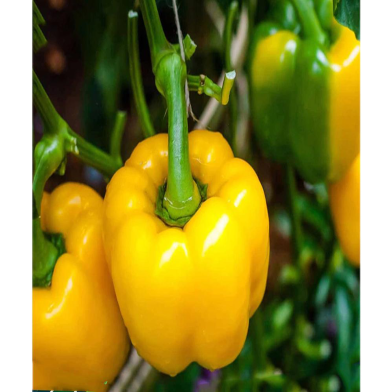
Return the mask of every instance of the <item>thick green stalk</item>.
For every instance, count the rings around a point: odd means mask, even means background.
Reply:
[[[193,179],[190,166],[188,138],[188,126],[186,113],[185,92],[186,68],[185,64],[177,53],[173,53],[162,58],[157,69],[156,83],[158,88],[162,93],[166,99],[168,110],[168,115],[169,143],[168,150],[169,156],[167,184],[163,204],[172,219],[176,219],[193,215],[200,205],[201,197],[196,184]]]
[[[58,114],[47,94],[37,76],[33,70],[33,104],[39,113],[43,122],[44,128],[45,133],[55,134],[59,126],[62,119]]]
[[[140,0],[140,6],[145,26],[146,26],[147,36],[149,44],[152,62],[152,66],[154,74],[161,58],[168,52],[174,50],[167,40],[165,35],[163,29],[159,16],[155,0]]]
[[[312,4],[307,0],[291,0],[299,16],[302,25],[305,38],[312,39],[323,45],[325,45],[327,41],[327,36],[323,30],[319,21],[315,10]]]
[[[106,176],[110,177],[121,167],[121,163],[115,158],[104,152],[85,140],[79,135],[74,132],[58,113],[54,107],[42,85],[35,73],[33,71],[33,102],[44,124],[44,139],[50,139],[49,143],[53,151],[55,143],[59,150],[56,153],[58,159],[60,154],[64,155],[58,164],[65,159],[66,153],[72,153],[77,156],[85,163],[97,169]],[[41,152],[47,155],[48,144],[47,148],[41,148]],[[58,166],[57,166],[49,176],[54,173]],[[46,140],[47,145],[49,140]],[[54,139],[58,139],[56,142]]]
[[[145,25],[151,53],[152,65],[156,80],[155,80],[158,91],[165,97],[168,109],[168,134],[169,138],[168,153],[168,177],[162,204],[167,213],[169,219],[166,223],[174,225],[178,222],[184,222],[184,218],[191,217],[199,207],[201,201],[201,197],[198,187],[193,179],[190,166],[188,139],[187,109],[185,95],[185,85],[187,74],[186,65],[174,48],[166,39],[160,20],[155,0],[142,0],[140,4]]]

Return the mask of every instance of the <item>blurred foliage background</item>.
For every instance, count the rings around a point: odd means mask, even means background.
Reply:
[[[342,254],[333,229],[328,203],[328,195],[324,183],[312,187],[286,168],[265,159],[254,141],[249,113],[246,56],[237,72],[238,139],[237,153],[253,165],[265,190],[270,218],[271,259],[265,299],[250,322],[248,338],[240,355],[234,363],[219,371],[209,372],[194,364],[175,378],[159,374],[133,354],[112,390],[117,391],[268,391],[358,391],[360,378],[360,329],[359,271],[350,265]],[[134,147],[143,138],[131,92],[127,48],[127,13],[137,5],[131,0],[36,0],[37,5],[47,23],[42,28],[48,44],[34,55],[34,68],[58,112],[76,132],[107,151],[117,110],[124,110],[128,113],[122,148],[123,157],[127,158]],[[182,30],[196,42],[197,49],[188,66],[189,73],[196,74],[204,73],[216,82],[225,66],[222,31],[230,0],[179,0],[178,4]],[[139,21],[139,44],[144,87],[155,129],[159,132],[166,132],[167,122],[164,101],[155,88],[144,25]],[[87,183],[103,194],[106,184],[101,174],[70,155],[65,176],[52,176],[48,184],[49,191],[63,181],[78,181]],[[227,139],[233,141],[232,112],[225,106],[211,117],[208,127],[223,133]],[[157,0],[164,31],[171,42],[178,42],[171,0]],[[261,21],[268,10],[268,1],[248,1],[249,8],[246,21],[249,35],[255,22]],[[191,92],[191,103],[196,117],[201,118],[209,98]],[[43,134],[39,116],[34,112],[34,137],[36,142]],[[246,54],[248,39],[244,38],[240,48]],[[190,129],[199,124],[190,119]],[[338,12],[345,6],[343,0]]]

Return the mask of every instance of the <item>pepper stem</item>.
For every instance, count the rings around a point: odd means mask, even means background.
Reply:
[[[201,196],[197,185],[193,179],[190,166],[188,136],[187,109],[185,95],[185,86],[187,75],[186,64],[173,46],[168,43],[163,30],[156,5],[155,0],[143,0],[140,4],[144,22],[146,27],[151,54],[153,71],[155,75],[157,89],[165,98],[168,109],[168,133],[169,137],[168,154],[168,175],[163,203],[163,207],[167,212],[170,218],[170,225],[175,221],[184,222],[184,218],[192,216],[200,206]]]
[[[121,163],[118,158],[111,156],[85,140],[79,135],[74,132],[62,117],[58,114],[35,72],[33,72],[33,103],[41,118],[44,126],[44,137],[37,145],[46,143],[46,148],[41,147],[41,153],[47,155],[52,152],[54,153],[54,145],[57,144],[57,159],[62,155],[62,159],[58,163],[64,159],[67,153],[71,153],[78,156],[83,162],[95,168],[106,176],[110,177],[121,167]],[[50,150],[48,143],[53,147]],[[57,166],[50,175],[57,169]],[[123,134],[119,135],[119,139]]]
[[[315,40],[320,44],[325,45],[327,42],[327,36],[323,30],[319,21],[317,15],[313,6],[308,0],[291,0],[300,18],[304,33],[305,38],[311,38]]]
[[[153,72],[156,74],[156,70],[161,58],[167,53],[173,51],[173,47],[168,42],[164,33],[163,28],[159,16],[155,0],[140,0],[140,6],[142,13],[143,18],[147,33],[151,56]]]
[[[164,208],[167,210],[171,218],[175,220],[193,215],[199,207],[201,200],[200,192],[192,176],[189,157],[188,132],[188,126],[186,113],[185,92],[186,68],[185,64],[177,53],[173,53],[162,58],[159,64],[156,77],[156,83],[158,88],[162,93],[166,99],[168,110],[168,118],[169,122],[168,127],[169,141],[168,152],[169,156],[167,185],[163,203]]]

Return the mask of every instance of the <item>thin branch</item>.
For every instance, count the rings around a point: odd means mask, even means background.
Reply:
[[[248,12],[245,6],[243,4],[236,36],[234,38],[231,53],[231,59],[234,69],[239,69],[243,67],[248,46],[248,38],[247,34],[248,30]],[[199,122],[196,123],[194,129],[208,129],[214,116],[220,117],[223,112],[222,108],[218,102],[213,98],[210,99],[201,116]],[[222,85],[225,73],[223,71],[217,84]]]

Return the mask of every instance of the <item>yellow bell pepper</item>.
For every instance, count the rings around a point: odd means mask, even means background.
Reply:
[[[106,391],[120,370],[128,354],[130,345],[126,330],[119,309],[105,258],[102,237],[102,198],[90,188],[81,184],[67,183],[60,186],[50,195],[44,194],[41,206],[41,227],[49,233],[62,233],[65,240],[66,252],[57,260],[52,278],[51,286],[47,288],[33,288],[33,388],[48,390],[75,390]]]
[[[359,154],[343,178],[337,182],[330,185],[329,190],[330,206],[336,230],[343,252],[352,264],[359,267],[360,263],[360,154]]]
[[[104,199],[104,237],[107,256],[120,308],[132,342],[140,355],[161,372],[174,376],[194,361],[211,370],[226,366],[236,358],[242,349],[247,333],[249,320],[261,302],[265,290],[269,260],[269,220],[264,192],[257,175],[248,163],[233,156],[232,150],[220,133],[199,130],[189,133],[189,153],[192,176],[201,183],[208,185],[206,200],[183,228],[167,226],[154,214],[159,186],[165,183],[168,175],[168,134],[158,134],[139,143],[126,163],[111,179]]]

